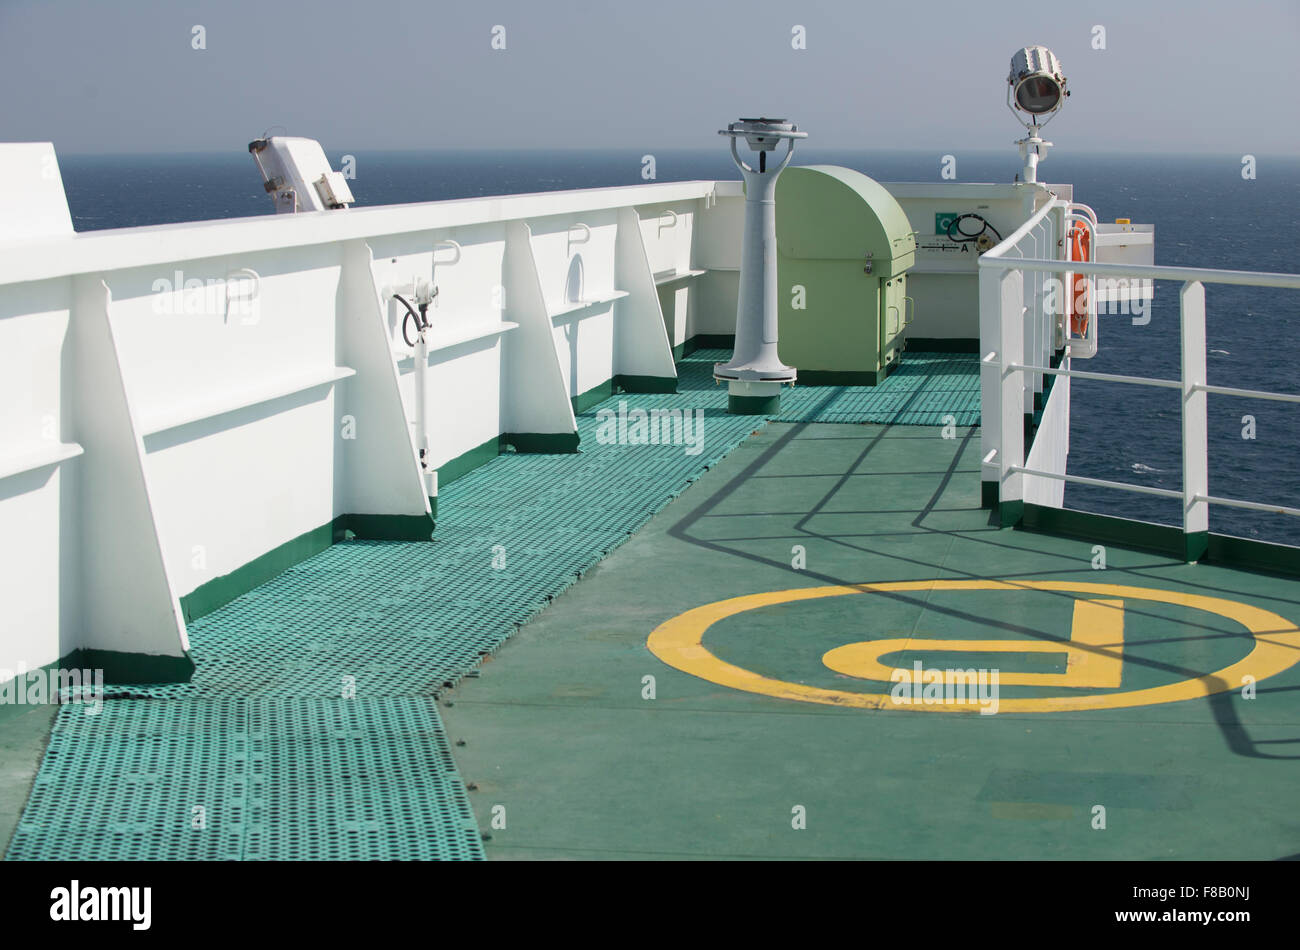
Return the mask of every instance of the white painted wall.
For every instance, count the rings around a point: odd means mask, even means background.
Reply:
[[[62,543],[60,524],[70,494],[67,484],[77,458],[58,463],[71,449],[60,448],[71,443],[63,422],[62,365],[71,304],[70,285],[65,279],[14,284],[0,299],[0,453],[0,523],[5,525],[6,536],[0,582],[0,650],[0,682],[13,676],[21,662],[29,669],[52,662],[73,647],[63,647],[75,637],[75,623],[63,614],[70,607],[58,595],[61,576],[79,577],[79,565],[62,563],[75,549],[75,543]]]
[[[64,607],[59,596],[61,578],[67,575],[76,576],[74,564],[65,572],[61,559],[63,553],[60,542],[61,505],[66,493],[66,476],[59,466],[53,464],[0,479],[0,516],[8,538],[4,572],[0,573],[0,603],[4,604],[4,615],[0,622],[0,683],[14,677],[21,663],[29,670],[52,662],[75,647],[75,625],[63,616]]]
[[[47,142],[37,143],[0,143],[0,241],[19,239],[28,240],[50,237],[66,237],[74,232],[53,144]]]
[[[692,268],[696,211],[697,202],[662,203],[637,208],[638,224],[651,272],[658,278],[662,275],[682,273]]]
[[[378,237],[372,241],[375,280],[380,292],[387,345],[397,368],[401,396],[413,441],[415,437],[417,356],[402,336],[406,309],[390,296],[393,290],[408,286],[416,279],[432,280],[438,292],[428,312],[425,402],[430,440],[428,464],[434,469],[503,433],[502,366],[504,336],[515,328],[505,317],[507,301],[504,289],[505,225],[499,223]]]
[[[688,338],[700,334],[735,334],[739,286],[739,269],[732,270],[708,270],[692,289],[693,297],[690,302],[688,328],[684,336]]]
[[[981,183],[881,183],[883,187],[897,199],[917,237],[916,262],[907,274],[908,293],[915,302],[915,317],[906,335],[911,338],[979,338],[978,287],[978,255],[972,247],[970,253],[935,251],[926,246],[950,244],[945,236],[936,235],[935,214],[972,212],[983,216],[1005,239],[1024,221],[1025,185]],[[963,226],[973,231],[972,222],[963,222]]]
[[[505,431],[502,427],[503,418],[501,393],[502,335],[495,335],[439,348],[429,353],[426,398],[429,413],[430,465],[435,469]],[[418,367],[413,357],[399,362],[403,402],[414,413],[414,375]]]
[[[699,267],[695,226],[716,188],[712,182],[640,186],[218,221],[72,235],[61,186],[32,181],[54,153],[46,146],[0,147],[0,202],[18,233],[0,231],[0,513],[13,541],[0,554],[0,671],[49,663],[80,646],[177,657],[189,647],[178,598],[342,514],[418,515],[430,511],[414,450],[414,366],[389,297],[394,286],[430,276],[440,291],[431,315],[427,400],[432,465],[437,466],[505,432],[566,434],[577,431],[569,399],[621,373],[671,377],[675,372],[653,269]],[[582,308],[566,299],[569,266],[578,253],[583,259]],[[576,222],[590,226],[589,240],[569,240]],[[688,313],[696,311],[693,283],[682,299]],[[257,299],[243,310],[239,304],[255,285]],[[715,223],[713,242],[727,244]]]
[[[545,305],[552,322],[552,339],[569,397],[579,395],[611,379],[615,373],[614,364],[615,296],[625,292],[616,286],[614,268],[617,233],[617,216],[612,210],[594,213],[554,216],[530,223],[531,243]]]

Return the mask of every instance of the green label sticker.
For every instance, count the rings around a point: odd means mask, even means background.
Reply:
[[[935,213],[935,235],[946,235],[951,224],[960,214],[951,211],[950,213]]]

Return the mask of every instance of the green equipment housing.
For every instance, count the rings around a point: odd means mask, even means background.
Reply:
[[[788,167],[777,182],[776,201],[779,285],[779,347],[781,360],[797,368],[799,382],[816,385],[877,385],[896,367],[904,347],[904,330],[914,317],[914,304],[906,292],[906,271],[915,261],[915,240],[912,227],[897,200],[879,183],[859,172],[841,166]]]

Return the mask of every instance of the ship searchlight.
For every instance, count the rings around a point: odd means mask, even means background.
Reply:
[[[1041,139],[1039,132],[1062,107],[1070,94],[1061,64],[1052,51],[1043,46],[1029,46],[1019,50],[1012,56],[1008,78],[1007,105],[1029,134],[1018,142],[1024,163],[1024,181],[1032,183],[1037,182],[1037,166],[1052,144]],[[1028,122],[1018,114],[1017,109],[1030,117]]]
[[[1035,117],[1052,113],[1060,108],[1069,94],[1060,62],[1050,50],[1041,45],[1019,49],[1012,57],[1010,73],[1008,78],[1009,92],[1013,95],[1016,108]]]
[[[795,140],[808,136],[783,119],[740,119],[718,133],[731,139],[731,154],[745,181],[746,197],[734,349],[730,362],[714,365],[714,380],[728,382],[728,412],[743,414],[764,414],[777,411],[781,385],[794,383],[797,370],[782,363],[778,354],[778,272],[775,197],[777,179],[792,157]],[[739,156],[738,140],[743,138],[758,155],[758,168],[752,167]],[[786,152],[774,167],[768,168],[767,153],[785,141]]]

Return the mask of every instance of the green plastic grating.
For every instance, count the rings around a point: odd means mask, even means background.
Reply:
[[[76,706],[63,706],[27,806],[9,847],[8,858],[33,860],[320,859],[482,859],[481,839],[432,698],[387,697],[378,699],[113,701],[92,717]],[[200,807],[203,827],[193,827]]]
[[[480,838],[432,698],[474,668],[518,628],[765,422],[726,413],[726,388],[713,384],[711,366],[731,353],[701,350],[679,364],[679,393],[617,395],[577,417],[581,446],[576,455],[505,454],[464,476],[441,492],[434,542],[351,541],[335,545],[189,626],[196,671],[192,683],[168,686],[112,685],[100,715],[87,717],[79,705],[60,710],[45,758],[7,856],[11,859],[103,859],[482,858]],[[780,420],[941,425],[950,414],[958,426],[978,424],[979,378],[975,356],[908,353],[900,369],[876,387],[799,387],[783,390]],[[620,407],[703,411],[703,442],[697,455],[678,445],[600,444],[600,410]],[[189,808],[205,807],[209,831],[192,830]],[[355,688],[357,699],[342,699],[345,683]]]
[[[943,426],[946,414],[954,417],[953,424],[964,427],[979,425],[980,379],[976,354],[906,352],[897,369],[877,386],[799,386],[782,389],[780,415],[770,417],[781,422],[860,423]],[[679,391],[703,392],[706,406],[726,407],[726,388],[712,384],[713,364],[731,359],[730,350],[712,349],[696,351],[679,364]]]

